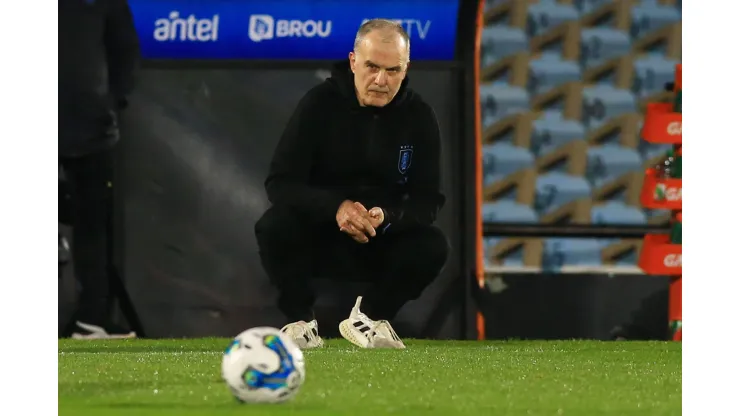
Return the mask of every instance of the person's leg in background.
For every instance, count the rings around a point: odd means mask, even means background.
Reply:
[[[375,319],[392,320],[403,306],[409,301],[417,299],[426,287],[438,277],[448,258],[450,247],[448,239],[438,228],[431,226],[410,229],[402,233],[389,235],[385,242],[379,239],[376,243],[374,255],[380,265],[379,274],[376,281],[371,285],[363,297],[363,305],[366,313]]]
[[[280,207],[272,207],[260,218],[255,226],[255,232],[262,264],[269,278],[278,290],[278,307],[286,316],[290,323],[283,327],[283,331],[294,339],[301,349],[323,346],[323,341],[318,335],[318,324],[314,316],[313,307],[316,297],[311,280],[318,277],[339,280],[359,281],[366,277],[368,266],[378,262],[371,256],[372,248],[368,245],[355,242],[350,236],[339,231],[335,223],[330,221],[322,224],[316,224],[292,210]]]
[[[340,323],[340,330],[345,338],[356,345],[367,348],[405,348],[403,344],[387,322],[395,318],[400,309],[409,301],[417,299],[426,287],[437,278],[446,263],[450,249],[449,241],[439,228],[431,226],[420,226],[395,234],[380,237],[371,241],[368,253],[374,264],[375,279],[363,296],[358,299],[348,319]],[[363,311],[359,311],[361,302]]]
[[[266,273],[278,290],[278,308],[285,314],[289,321],[310,321],[314,319],[312,308],[316,297],[310,284],[310,276],[313,265],[313,250],[316,246],[309,226],[292,210],[279,207],[270,207],[255,225],[255,234],[258,245],[261,262]]]
[[[76,277],[80,284],[81,290],[78,302],[78,307],[73,319],[74,323],[72,337],[90,339],[135,337],[134,333],[121,328],[111,322],[112,293],[110,287],[108,242],[110,238],[108,225],[112,214],[112,201],[113,158],[112,149],[79,157],[59,158],[64,169],[71,196],[72,256]]]
[[[316,296],[310,281],[317,268],[316,257],[322,255],[318,250],[323,250],[331,243],[326,239],[331,236],[332,224],[313,224],[306,218],[290,208],[272,206],[255,224],[255,233],[262,265],[269,278],[278,291],[278,307],[290,323],[284,326],[282,330],[294,339],[300,348],[311,348],[323,346],[323,341],[318,334],[318,324],[312,311]]]

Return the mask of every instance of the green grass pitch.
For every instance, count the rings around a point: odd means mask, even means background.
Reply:
[[[519,341],[407,341],[407,350],[361,350],[343,340],[328,340],[326,348],[306,351],[307,379],[294,401],[278,405],[249,405],[236,402],[220,379],[221,357],[229,339],[192,339],[188,340],[58,341],[59,415],[94,416],[123,415],[189,416],[194,415],[310,415],[320,416],[343,415],[530,415],[681,415],[681,344],[670,342],[610,342],[576,341],[541,342]]]

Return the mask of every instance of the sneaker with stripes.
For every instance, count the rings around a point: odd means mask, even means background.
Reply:
[[[315,319],[309,322],[301,321],[287,324],[280,330],[287,335],[302,349],[315,348],[322,347],[324,343],[322,339],[318,334],[318,324]]]
[[[383,348],[404,349],[405,345],[397,335],[388,321],[384,320],[374,321],[360,311],[362,297],[359,296],[350,314],[349,318],[342,321],[339,326],[340,333],[346,339],[352,343],[362,348]]]

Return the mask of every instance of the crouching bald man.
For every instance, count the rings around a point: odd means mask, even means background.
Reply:
[[[323,346],[312,308],[316,298],[310,282],[312,277],[346,278],[369,275],[372,285],[358,299],[348,318],[340,323],[339,328],[344,338],[361,348],[406,348],[389,323],[405,303],[416,298],[438,276],[448,257],[449,243],[441,231],[432,225],[445,199],[440,190],[440,132],[434,111],[422,98],[408,87],[407,73],[410,54],[409,37],[402,27],[392,21],[376,19],[361,25],[348,60],[334,67],[331,77],[308,92],[301,100],[288,123],[275,151],[266,183],[266,191],[272,205],[257,222],[255,230],[263,267],[279,292],[278,306],[290,321],[283,329],[302,349]]]

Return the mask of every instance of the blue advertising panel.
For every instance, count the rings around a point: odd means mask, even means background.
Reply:
[[[411,60],[454,60],[459,0],[213,0],[129,0],[140,39],[143,57],[151,59],[204,59],[327,60],[344,59],[351,50],[356,31],[365,20],[378,17],[397,20],[411,36]]]

